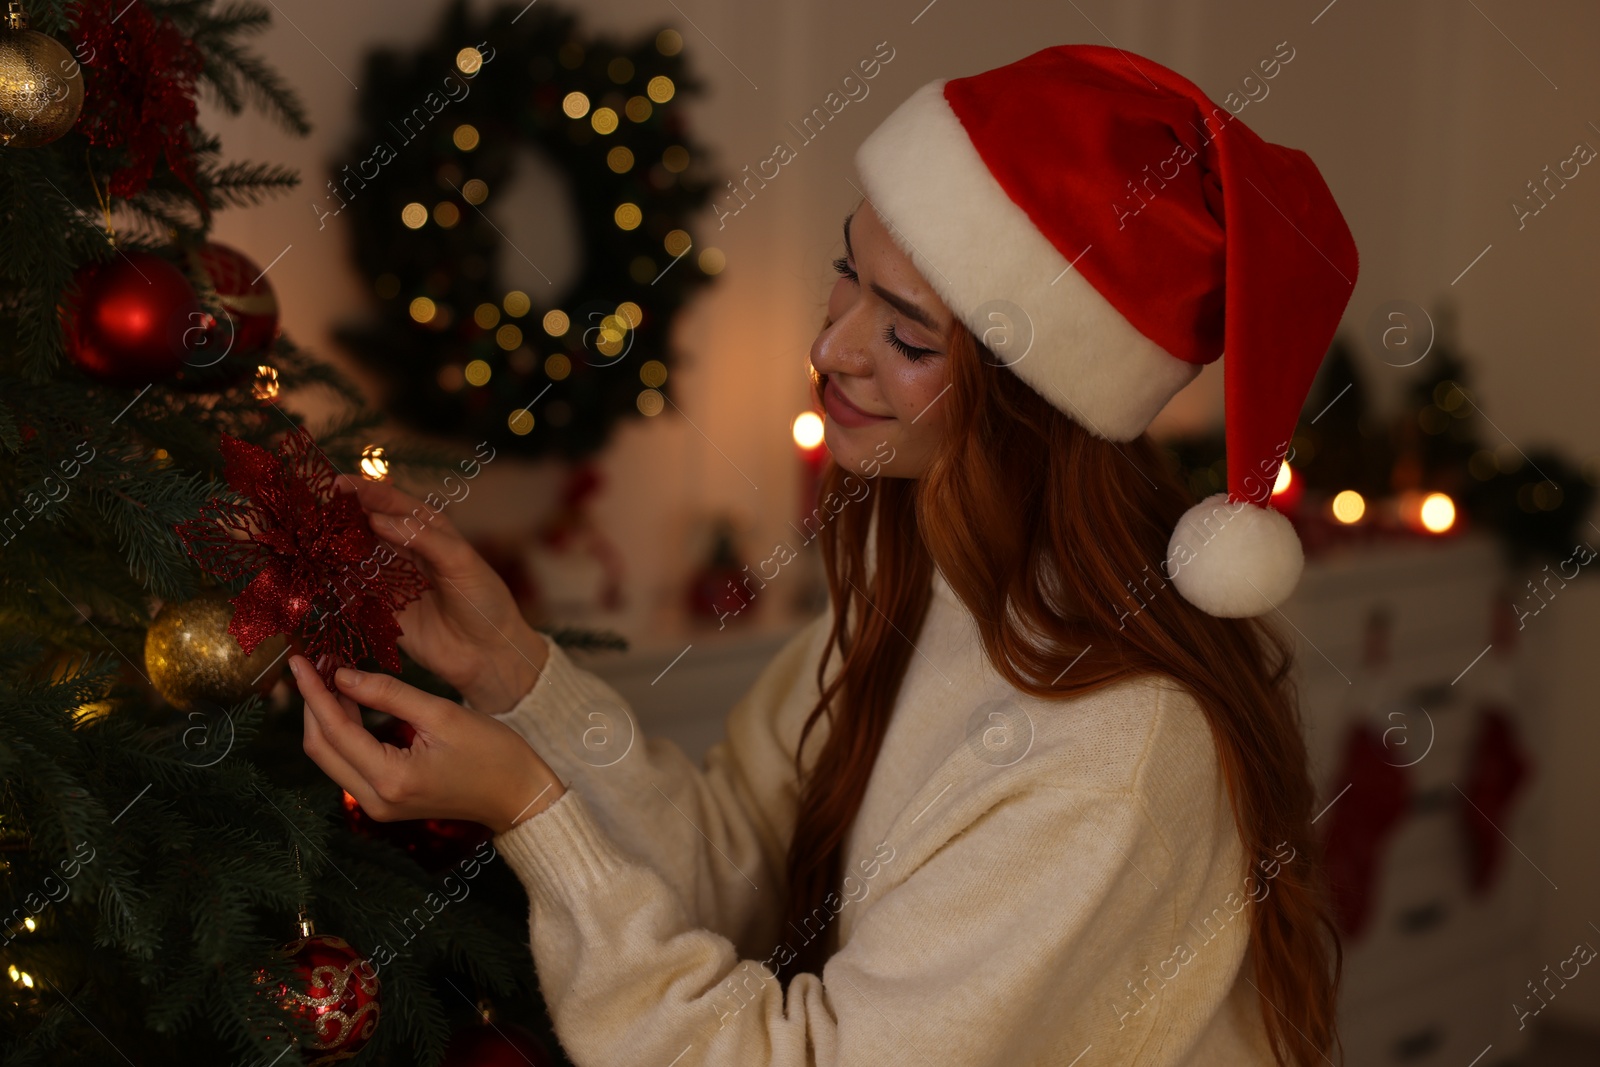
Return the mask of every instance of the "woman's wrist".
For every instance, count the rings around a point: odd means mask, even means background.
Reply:
[[[486,665],[471,682],[461,687],[463,698],[475,710],[494,715],[510,711],[537,683],[548,660],[548,646],[543,636],[523,622],[515,633],[506,633],[507,645],[490,657]]]
[[[522,775],[509,792],[503,813],[488,825],[495,834],[503,834],[543,812],[565,794],[565,787],[548,764],[530,747],[525,750],[530,758],[529,774]]]

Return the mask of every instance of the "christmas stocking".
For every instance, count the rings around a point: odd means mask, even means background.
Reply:
[[[1476,743],[1469,757],[1467,782],[1462,791],[1471,803],[1460,805],[1467,848],[1469,886],[1474,895],[1483,896],[1492,888],[1502,863],[1506,842],[1501,830],[1507,823],[1511,806],[1531,775],[1530,761],[1518,741],[1510,717],[1499,707],[1492,705],[1485,708]]]
[[[1325,859],[1337,922],[1346,936],[1354,940],[1364,931],[1371,917],[1376,878],[1385,844],[1409,807],[1410,798],[1404,770],[1386,760],[1387,750],[1370,726],[1361,723],[1352,727],[1346,742],[1342,766],[1335,781],[1350,783],[1328,814],[1329,821],[1324,838]]]

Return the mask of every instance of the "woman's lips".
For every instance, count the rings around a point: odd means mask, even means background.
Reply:
[[[828,415],[841,425],[850,428],[854,428],[887,421],[892,417],[872,415],[861,410],[848,402],[831,378],[825,385],[823,392],[824,405]]]

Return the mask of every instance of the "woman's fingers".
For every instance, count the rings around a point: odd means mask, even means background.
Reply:
[[[385,792],[384,785],[392,773],[391,762],[383,744],[374,737],[361,725],[358,713],[352,716],[335,694],[328,691],[305,657],[290,656],[289,665],[308,708],[315,719],[322,741],[326,743],[328,751],[336,755],[351,771],[381,797]],[[348,783],[341,782],[354,795],[359,795]]]
[[[361,705],[390,714],[409,723],[420,733],[435,732],[448,714],[456,709],[456,705],[415,688],[390,675],[364,672],[348,668],[340,668],[334,675],[340,694]]]
[[[369,784],[338,752],[328,740],[308,700],[303,709],[304,730],[303,748],[306,753],[332,780],[353,797],[370,813],[372,802],[377,799]]]

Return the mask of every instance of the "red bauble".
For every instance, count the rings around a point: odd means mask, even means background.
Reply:
[[[254,370],[258,363],[257,359],[274,341],[278,330],[279,310],[276,296],[258,264],[238,250],[215,241],[189,250],[188,259],[192,275],[205,280],[215,293],[224,315],[220,320],[207,316],[205,338],[208,351],[203,355],[198,351],[188,359],[191,367],[237,365],[239,375]]]
[[[380,1019],[379,982],[376,970],[344,939],[329,935],[312,934],[283,947],[282,952],[294,962],[299,988],[280,988],[282,1008],[310,1022],[316,1036],[301,1044],[302,1063],[309,1065],[331,1064],[353,1057],[374,1035]]]
[[[110,383],[141,386],[173,376],[183,365],[194,330],[203,318],[193,286],[179,269],[153,253],[131,249],[78,269],[59,309],[65,349],[72,362],[88,375]]]
[[[443,1063],[444,1067],[551,1067],[554,1063],[546,1049],[533,1033],[515,1024],[497,1022],[490,1024],[476,1024],[461,1028],[452,1035]]]

